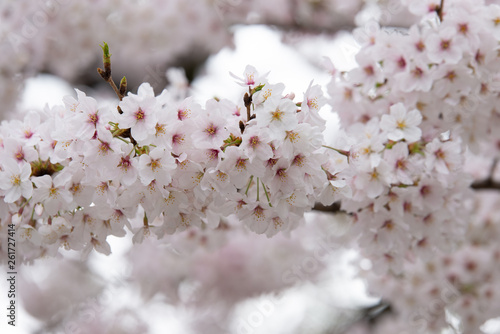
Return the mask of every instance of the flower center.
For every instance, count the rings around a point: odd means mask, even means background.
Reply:
[[[228,176],[227,174],[219,170],[217,173],[216,177],[218,181],[223,182],[227,180]]]
[[[416,49],[420,52],[424,51],[425,47],[425,43],[424,45],[423,41],[419,40],[421,41],[418,41],[415,45]]]
[[[57,197],[58,193],[58,192],[57,188],[51,187],[49,190],[49,196],[52,197]]]
[[[211,160],[217,160],[218,158],[219,151],[215,149],[211,149],[207,150],[207,157]]]
[[[97,112],[93,114],[89,114],[88,117],[88,122],[92,124],[96,125],[99,119],[97,113]]]
[[[154,172],[155,171],[160,168],[161,168],[161,164],[159,160],[159,159],[157,160],[151,160],[151,168]]]
[[[236,169],[239,171],[246,169],[246,163],[248,159],[238,158],[235,165]]]
[[[468,26],[465,22],[464,24],[459,24],[459,29],[458,29],[460,33],[462,33],[464,35],[468,32],[469,28],[468,30]]]
[[[15,157],[18,161],[22,161],[24,158],[24,151],[23,153],[22,149],[19,149],[15,155]]]
[[[246,77],[247,79],[246,84],[249,85],[254,85],[255,83],[254,78],[254,74],[247,74]]]
[[[456,77],[456,75],[454,71],[451,71],[447,73],[445,77],[447,79],[451,81],[452,83]]]
[[[213,124],[209,124],[211,125],[204,130],[210,137],[211,137],[215,136],[217,133],[218,128]]]
[[[298,166],[298,167],[302,167],[304,163],[305,157],[303,155],[299,154],[295,156],[292,162],[292,164]]]
[[[140,107],[139,110],[135,112],[136,121],[137,120],[139,121],[144,119],[146,115],[145,114],[144,112]]]
[[[404,58],[402,57],[400,57],[397,62],[399,67],[399,68],[404,69],[406,66],[406,62]]]
[[[398,159],[400,160],[397,160],[396,164],[396,168],[399,169],[406,169],[406,161],[402,159]]]
[[[319,108],[317,102],[317,98],[313,98],[311,99],[307,99],[307,106],[311,109],[313,109],[318,110]]]
[[[450,40],[442,40],[440,45],[442,50],[448,50],[450,48],[451,42]]]
[[[11,182],[13,186],[19,186],[21,184],[21,180],[20,175],[13,175],[11,178]]]
[[[110,149],[109,143],[105,142],[101,142],[101,144],[99,146],[99,153],[102,154],[107,154],[107,153]]]
[[[27,139],[31,138],[33,134],[34,133],[30,130],[32,129],[28,129],[24,131],[24,137]]]
[[[284,112],[280,110],[277,110],[271,113],[272,118],[271,121],[281,121],[284,114]]]
[[[268,159],[267,163],[267,167],[272,167],[277,163],[278,159],[275,159],[272,158]]]
[[[372,66],[370,65],[371,66],[367,66],[363,68],[364,71],[367,76],[372,76],[376,73],[375,72]]]
[[[295,143],[300,139],[300,135],[297,133],[293,131],[286,131],[286,139],[288,139],[291,143]]]
[[[131,167],[131,162],[129,156],[125,157],[122,157],[120,162],[118,166],[122,168],[126,171]]]
[[[279,217],[275,217],[272,219],[275,229],[277,229],[281,228],[284,224],[283,220]]]
[[[423,70],[421,68],[417,67],[412,71],[413,76],[417,78],[421,78],[423,74]]]
[[[265,91],[263,95],[263,98],[265,102],[271,95],[271,90],[269,89]]]
[[[181,134],[174,134],[172,137],[172,144],[176,144],[178,145],[182,144],[182,143],[184,140],[184,136]]]
[[[286,175],[286,170],[285,168],[281,168],[277,170],[276,175],[277,176],[278,176],[281,181],[285,181],[286,179],[287,173]]]
[[[252,136],[249,140],[249,145],[253,148],[255,148],[258,144],[259,146],[260,141],[258,136]]]
[[[189,113],[190,109],[179,109],[178,112],[178,119],[182,121],[183,119],[188,118],[189,118]]]
[[[394,227],[394,223],[390,220],[386,221],[385,221],[382,227],[383,228],[385,228],[389,230],[389,231],[393,230],[395,226]]]
[[[162,135],[166,133],[165,125],[163,124],[159,124],[157,123],[155,127],[156,132],[155,135],[156,136]]]
[[[262,207],[258,206],[253,210],[253,214],[256,220],[263,221],[265,217],[264,210]]]

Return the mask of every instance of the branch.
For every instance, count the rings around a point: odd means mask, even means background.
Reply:
[[[436,8],[436,12],[440,20],[441,23],[443,20],[443,14],[444,0],[441,0],[439,7]]]
[[[473,182],[471,186],[472,189],[479,190],[500,190],[500,182],[494,181],[490,178],[488,178],[488,179],[480,181]]]
[[[343,210],[341,210],[341,206],[340,202],[336,202],[329,206],[322,205],[321,203],[316,203],[314,207],[313,206],[313,210],[325,212],[336,213],[345,213],[345,211]]]
[[[378,303],[373,305],[362,308],[357,311],[358,314],[355,318],[341,333],[345,333],[355,325],[359,323],[365,323],[368,327],[372,329],[383,319],[387,316],[394,315],[395,313],[390,303],[380,300]]]
[[[373,326],[382,318],[387,315],[392,314],[394,313],[390,303],[381,300],[380,302],[375,305],[366,308],[362,310],[363,314],[363,319],[364,319],[372,326]]]
[[[270,21],[266,21],[265,25],[266,24],[286,33],[296,33],[314,35],[322,34],[333,35],[337,34],[340,31],[351,31],[357,27],[353,22],[345,22],[337,25],[323,26],[319,25],[307,24],[303,24],[295,22],[289,23],[285,23]]]
[[[493,180],[494,173],[496,169],[498,163],[498,159],[496,157],[493,161],[488,174],[488,178],[484,180],[478,181],[472,183],[471,188],[477,190],[500,190],[500,182],[496,181]]]
[[[111,73],[111,64],[109,50],[109,46],[104,41],[104,45],[101,47],[103,51],[103,61],[104,69],[98,68],[97,70],[100,76],[107,82],[108,82],[115,92],[121,102],[123,98],[127,88],[127,82],[125,77],[123,77],[120,83],[120,88],[117,87],[112,78]]]

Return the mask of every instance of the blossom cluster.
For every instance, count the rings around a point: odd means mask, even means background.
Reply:
[[[183,100],[174,100],[167,90],[156,97],[151,86],[146,83],[140,86],[137,94],[129,94],[119,103],[118,108],[99,107],[96,100],[77,90],[77,98],[65,97],[64,105],[28,113],[24,120],[4,121],[1,125],[0,171],[1,221],[3,226],[14,222],[21,242],[22,255],[27,259],[57,252],[58,248],[82,250],[86,255],[92,248],[109,255],[110,249],[106,239],[109,235],[124,236],[126,225],[134,234],[134,241],[139,242],[147,235],[154,233],[159,237],[194,226],[201,228],[219,228],[223,218],[233,214],[252,231],[269,236],[292,229],[302,220],[304,212],[310,210],[328,183],[327,174],[322,167],[331,157],[322,146],[322,129],[324,122],[317,113],[324,102],[320,86],[310,86],[301,103],[292,102],[293,95],[283,95],[284,84],[270,84],[249,65],[240,83],[248,90],[240,106],[228,100],[209,99],[203,109],[191,96]],[[131,224],[138,216],[139,223]]]
[[[254,322],[249,319],[255,311],[255,307],[248,313],[237,309],[244,303],[265,294],[256,307],[267,316],[274,317],[280,312],[279,307],[285,297],[286,289],[303,283],[316,284],[324,280],[321,276],[334,258],[342,254],[335,241],[339,227],[326,218],[321,220],[311,214],[307,218],[308,224],[303,224],[288,235],[281,234],[271,238],[244,230],[229,217],[225,222],[224,228],[202,230],[195,227],[159,239],[149,238],[131,248],[124,258],[111,257],[95,257],[86,261],[50,258],[35,262],[35,266],[23,266],[19,286],[20,298],[27,306],[27,312],[53,330],[74,330],[103,333],[119,329],[120,333],[150,333],[160,323],[165,326],[170,325],[173,317],[185,326],[182,332],[205,333],[232,333],[253,327]],[[136,302],[125,306],[117,301],[132,296]],[[42,268],[48,275],[35,275]],[[171,311],[165,311],[165,303],[169,304]],[[104,280],[108,281],[107,287],[102,285]],[[95,270],[95,266],[108,270]]]
[[[359,238],[359,244],[366,255],[376,263],[374,269],[384,272],[388,266],[397,273],[403,269],[401,260],[410,255],[430,259],[436,250],[449,251],[462,239],[467,225],[467,200],[470,196],[470,184],[474,180],[463,171],[464,158],[467,151],[494,158],[498,153],[498,130],[500,119],[497,109],[499,87],[497,86],[499,59],[497,55],[499,6],[495,4],[487,5],[483,2],[461,0],[446,2],[440,17],[436,11],[440,1],[407,1],[410,11],[423,16],[422,21],[406,30],[366,29],[360,28],[354,32],[364,43],[356,57],[359,66],[348,72],[336,73],[329,86],[330,104],[340,115],[342,125],[350,136],[357,139],[355,143],[345,145],[351,156],[353,198],[342,203],[343,209],[354,214],[352,236]],[[425,7],[428,11],[419,12]]]
[[[498,286],[498,250],[494,242],[497,235],[496,207],[487,196],[473,195],[471,188],[480,188],[463,168],[473,171],[473,178],[494,180],[499,146],[498,130],[500,118],[497,109],[499,92],[498,79],[499,59],[497,53],[500,6],[482,1],[430,1],[405,1],[410,12],[423,17],[422,21],[406,30],[377,29],[368,31],[362,28],[353,33],[365,42],[356,58],[360,66],[346,73],[338,73],[329,85],[330,104],[339,114],[347,132],[359,140],[350,146],[355,176],[352,180],[353,198],[342,203],[343,208],[353,213],[353,228],[348,234],[349,239],[359,238],[357,244],[363,256],[371,260],[372,274],[368,280],[372,293],[381,296],[395,312],[394,317],[386,317],[375,332],[385,333],[402,331],[439,333],[455,319],[463,333],[477,333],[486,320],[497,316],[497,300],[494,296]],[[478,163],[482,159],[488,162],[482,168]],[[484,173],[493,164],[489,175]]]
[[[476,194],[475,203],[476,211],[469,221],[466,236],[466,240],[458,250],[452,253],[439,255],[425,261],[418,260],[413,263],[406,263],[403,274],[399,276],[387,275],[378,276],[365,272],[370,286],[370,290],[391,303],[399,319],[388,322],[397,321],[416,332],[422,332],[441,333],[442,328],[446,328],[449,324],[449,313],[460,320],[460,330],[466,333],[476,333],[486,321],[497,316],[499,307],[498,288],[500,281],[500,249],[497,243],[500,231],[498,227],[498,209],[499,199],[496,194],[488,193]]]

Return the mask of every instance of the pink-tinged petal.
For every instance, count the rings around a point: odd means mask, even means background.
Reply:
[[[380,123],[380,128],[385,131],[389,131],[393,129],[395,126],[395,118],[390,115],[385,114],[383,115],[382,115]]]
[[[138,93],[137,95],[141,97],[153,97],[155,96],[154,91],[152,87],[149,83],[145,82],[146,83],[141,84],[138,89]]]
[[[400,119],[404,119],[406,115],[406,109],[402,103],[398,103],[390,107],[390,113],[394,118],[398,120]]]
[[[28,179],[30,177],[31,173],[31,165],[27,163],[24,163],[21,168],[21,172],[20,177],[21,175],[21,180],[24,181]]]
[[[14,159],[8,158],[1,162],[2,166],[3,165],[5,171],[11,174],[19,174],[20,168],[19,170],[19,165]]]
[[[23,182],[21,185],[21,192],[23,197],[27,198],[27,199],[31,197],[33,193],[33,185],[31,181],[27,181],[29,182]]]
[[[407,142],[411,143],[417,141],[421,138],[422,132],[422,131],[420,128],[416,127],[409,127],[404,130],[404,138],[405,138]]]
[[[418,126],[422,121],[422,116],[420,112],[416,109],[414,109],[409,112],[406,118],[406,125],[409,126]]]
[[[394,141],[398,141],[404,138],[405,136],[403,131],[399,129],[394,129],[396,130],[392,130],[389,134],[388,132],[387,138],[390,140]]]
[[[4,200],[7,203],[12,203],[19,199],[21,196],[22,192],[20,187],[16,186],[11,188],[10,189],[6,194]]]
[[[42,176],[33,178],[33,182],[37,188],[43,188],[50,189],[48,188],[52,187],[52,178],[48,175],[44,175]]]

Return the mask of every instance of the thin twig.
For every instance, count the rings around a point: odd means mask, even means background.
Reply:
[[[500,182],[496,181],[493,179],[496,168],[498,164],[498,160],[496,157],[493,161],[489,171],[488,177],[484,180],[478,181],[472,183],[471,188],[475,189],[476,190],[500,190]]]
[[[440,5],[440,6],[436,8],[436,12],[440,20],[441,23],[443,20],[443,14],[444,0],[441,0]]]
[[[244,103],[246,108],[247,114],[247,121],[248,123],[251,119],[251,111],[252,97],[252,93],[250,87],[249,88],[249,93],[245,93],[244,98]]]
[[[111,75],[111,64],[109,51],[109,47],[106,42],[105,44],[101,47],[103,51],[103,60],[104,70],[100,68],[97,69],[97,71],[104,80],[109,83],[119,98],[120,102],[122,100],[124,96],[114,82]],[[126,79],[121,81],[125,83],[125,89],[123,89],[122,84],[121,85],[122,90],[127,90],[126,89]]]

